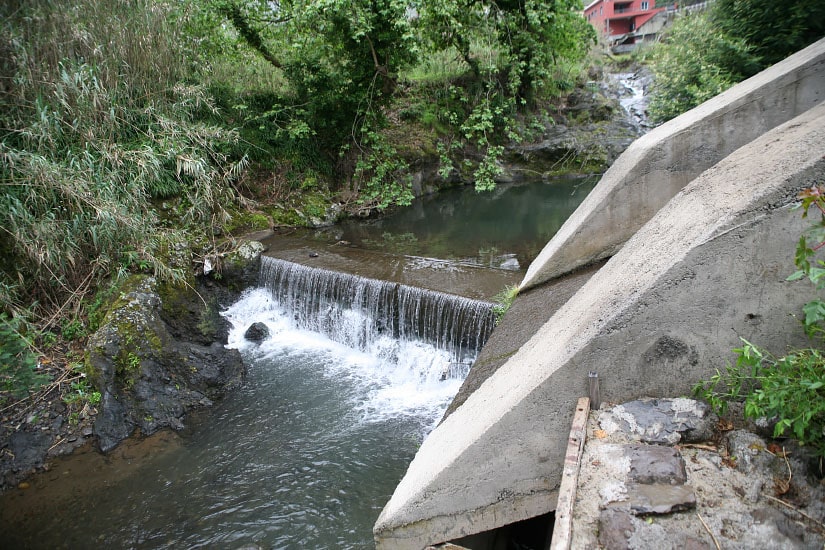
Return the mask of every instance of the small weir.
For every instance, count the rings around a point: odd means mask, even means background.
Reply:
[[[389,337],[402,343],[428,343],[437,350],[448,354],[452,365],[461,365],[467,368],[494,328],[493,304],[436,291],[312,267],[270,257],[262,257],[261,281],[280,307],[293,318],[299,328],[319,333],[350,348],[365,352],[378,351],[382,341]],[[450,373],[450,377],[465,377],[466,371],[463,367],[460,372]]]
[[[549,236],[592,186],[592,182],[574,181],[507,188],[492,195],[446,193],[441,207],[429,200],[426,210],[439,216],[391,226],[388,219],[370,224],[369,231],[332,235],[322,241],[302,235],[272,237],[269,256],[262,258],[259,287],[248,289],[223,314],[231,324],[228,345],[240,351],[249,370],[244,384],[204,411],[202,419],[186,418],[190,431],[161,434],[169,440],[145,440],[147,452],[140,454],[124,445],[122,460],[89,453],[89,464],[79,455],[55,461],[50,472],[32,479],[30,490],[10,492],[1,503],[0,548],[299,548],[328,549],[373,548],[372,527],[425,438],[443,416],[495,325],[490,296],[521,279],[519,271],[486,267],[488,262],[466,262],[466,258],[517,256],[525,266]],[[266,324],[268,336],[256,343],[244,338],[252,323]],[[399,249],[390,243],[414,243],[415,247]],[[478,211],[455,210],[477,203]],[[535,244],[516,229],[536,237]],[[371,249],[378,240],[388,246]]]
[[[259,287],[249,289],[223,313],[232,324],[228,345],[240,350],[249,369],[245,384],[209,409],[207,419],[196,429],[176,442],[139,460],[115,461],[110,467],[92,467],[95,476],[77,479],[64,474],[73,463],[56,464],[54,472],[32,480],[31,491],[10,493],[0,505],[10,529],[0,528],[0,546],[27,548],[240,548],[244,547],[336,549],[373,547],[372,526],[423,439],[439,421],[493,327],[492,304],[444,293],[263,257]],[[257,344],[243,336],[252,323],[265,323],[270,334]]]

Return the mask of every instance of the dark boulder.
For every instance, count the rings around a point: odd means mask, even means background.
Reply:
[[[244,334],[244,338],[252,342],[259,343],[265,340],[269,335],[269,329],[264,323],[258,322],[251,324]]]

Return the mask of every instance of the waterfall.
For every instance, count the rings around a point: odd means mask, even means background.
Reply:
[[[480,348],[489,336],[495,324],[491,303],[415,287],[307,266],[270,257],[262,257],[261,284],[269,290],[273,299],[284,312],[294,320],[298,328],[320,333],[334,341],[356,350],[369,352],[386,348],[387,336],[400,343],[424,343],[450,355],[450,370],[440,373],[442,377],[463,377]]]

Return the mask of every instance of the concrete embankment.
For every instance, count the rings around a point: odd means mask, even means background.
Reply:
[[[825,182],[825,105],[813,108],[730,154],[691,182],[638,232],[426,439],[375,526],[377,548],[418,549],[546,513],[555,507],[567,436],[577,397],[586,393],[588,370],[600,373],[603,400],[618,402],[644,395],[669,396],[689,393],[692,384],[724,364],[741,336],[778,351],[791,344],[802,344],[801,332],[793,319],[809,296],[805,283],[785,281],[792,269],[795,246],[804,224],[799,211],[792,208],[800,189]]]
[[[635,141],[604,175],[598,185],[557,233],[531,265],[521,285],[522,289],[530,288],[579,267],[611,256],[685,185],[733,151],[773,128],[804,112],[825,99],[825,38],[688,112],[662,125]]]

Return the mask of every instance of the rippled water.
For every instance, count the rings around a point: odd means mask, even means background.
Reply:
[[[213,407],[201,425],[183,438],[169,434],[155,443],[126,442],[107,458],[91,453],[55,462],[51,472],[32,480],[31,489],[3,496],[0,548],[372,548],[371,528],[424,437],[435,424],[459,387],[469,361],[464,344],[435,346],[413,338],[395,339],[401,329],[374,333],[360,351],[341,344],[353,339],[329,337],[300,328],[295,311],[275,302],[279,293],[262,288],[249,291],[225,313],[234,324],[229,344],[240,349],[250,370],[245,384]],[[524,252],[515,246],[524,232],[551,235],[590,189],[587,182],[569,182],[558,187],[533,186],[534,196],[524,187],[503,188],[496,194],[430,209],[436,217],[419,218],[420,210],[410,209],[397,226],[383,220],[360,238],[366,243],[376,231],[387,244],[412,243],[415,254],[443,257],[442,252],[465,241],[468,236],[479,237],[456,254],[528,261],[534,255],[531,243]],[[266,323],[271,336],[259,346],[243,340],[243,331],[255,321]],[[375,319],[359,320],[358,307],[331,315],[345,325],[376,325]],[[478,202],[477,210],[461,211],[452,208]],[[440,226],[443,236],[435,239],[429,231]],[[553,203],[559,208],[549,213],[541,209]]]
[[[68,491],[54,497],[65,501],[50,504],[63,513],[45,515],[17,525],[19,540],[37,548],[237,548],[251,544],[266,548],[367,548],[373,546],[371,528],[426,433],[432,428],[462,381],[458,378],[439,380],[450,355],[421,342],[378,341],[371,353],[353,350],[316,333],[295,329],[294,322],[272,299],[267,289],[251,290],[226,313],[234,324],[229,344],[240,348],[250,366],[246,384],[216,406],[207,424],[176,447],[144,462],[139,468],[91,492]],[[267,323],[271,337],[258,346],[243,340],[242,333],[254,320]]]

